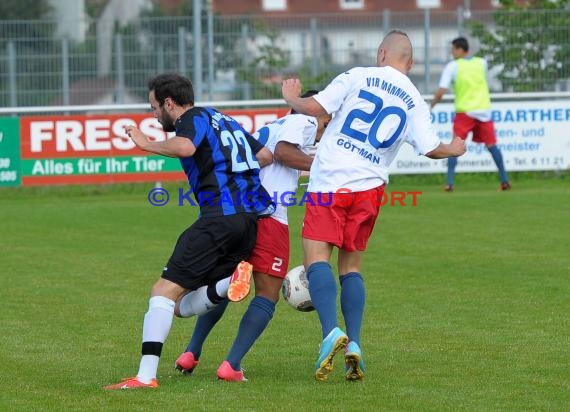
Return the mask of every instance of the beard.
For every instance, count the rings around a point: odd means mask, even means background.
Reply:
[[[159,118],[159,123],[161,124],[164,131],[167,132],[174,132],[175,130],[174,122],[169,118],[167,116],[163,116],[160,120]]]

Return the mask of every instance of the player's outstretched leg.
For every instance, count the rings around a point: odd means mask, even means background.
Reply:
[[[350,340],[345,351],[345,378],[350,381],[362,380],[364,376],[364,363],[362,359],[362,353],[359,345],[360,341],[361,328],[364,310],[365,298],[365,291],[364,282],[362,276],[359,272],[351,272],[339,277],[341,288],[341,308],[346,327],[346,332]]]
[[[196,366],[198,365],[204,342],[213,328],[221,318],[230,302],[226,298],[210,311],[198,317],[192,336],[184,352],[178,358],[175,363],[175,368],[184,374],[187,375],[191,374]]]
[[[124,379],[120,383],[106,386],[105,389],[110,390],[134,389],[143,388],[154,388],[158,387],[158,383],[156,379],[156,374],[163,345],[169,333],[174,315],[174,310],[175,302],[172,300],[163,296],[152,296],[149,300],[149,307],[147,312],[144,317],[142,339],[142,355],[138,372],[136,377]]]

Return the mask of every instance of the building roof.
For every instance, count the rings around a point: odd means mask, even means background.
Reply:
[[[417,1],[413,0],[398,1],[388,0],[363,0],[363,8],[359,9],[345,9],[340,6],[341,0],[281,0],[286,2],[286,10],[272,11],[264,10],[263,5],[263,0],[212,0],[214,12],[223,15],[237,15],[252,14],[281,15],[304,14],[309,13],[313,14],[349,12],[357,14],[358,13],[382,12],[388,9],[393,12],[418,11]],[[473,10],[491,10],[495,8],[493,0],[470,0],[466,2],[465,0],[440,0],[441,7],[435,10],[455,11],[459,7],[464,7],[467,5]]]

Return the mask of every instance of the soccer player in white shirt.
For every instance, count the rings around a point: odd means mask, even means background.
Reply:
[[[314,202],[307,202],[302,232],[305,264],[309,281],[309,290],[321,324],[323,341],[315,368],[315,379],[321,381],[326,380],[333,367],[333,357],[341,350],[345,349],[345,379],[350,380],[363,380],[365,369],[360,346],[360,334],[365,298],[365,289],[361,273],[361,261],[380,209],[384,188],[389,179],[389,167],[404,141],[411,144],[417,153],[435,159],[459,156],[465,153],[465,142],[457,137],[448,144],[441,143],[431,123],[429,108],[407,75],[412,66],[412,46],[406,33],[394,29],[387,34],[378,48],[377,67],[356,67],[336,77],[325,89],[313,97],[300,98],[301,85],[298,79],[284,80],[282,88],[283,96],[289,105],[298,112],[313,116],[331,113],[333,117],[322,138],[311,168],[308,190]],[[347,333],[339,329],[336,313],[337,286],[329,261],[334,247],[338,248],[338,267],[341,289],[341,307]]]
[[[289,235],[287,209],[297,189],[300,170],[309,171],[313,159],[308,154],[308,150],[322,134],[331,117],[326,113],[316,117],[299,114],[293,112],[261,128],[253,136],[274,154],[274,160],[272,164],[261,169],[260,176],[262,184],[277,205],[276,210],[270,217],[259,220],[256,245],[248,261],[253,265],[253,275],[256,296],[252,299],[247,310],[242,317],[237,335],[229,352],[217,371],[217,378],[228,381],[246,381],[241,366],[241,361],[268,325],[273,315],[283,281],[289,265]],[[176,368],[185,373],[191,373],[198,363],[204,341],[227,307],[228,300],[223,300],[212,310],[199,316],[191,339],[185,351],[176,361]],[[304,96],[315,95],[317,91],[308,91]]]

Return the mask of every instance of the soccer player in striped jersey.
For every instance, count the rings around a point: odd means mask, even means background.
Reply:
[[[134,126],[126,126],[125,131],[137,147],[145,151],[165,156],[179,158],[183,169],[200,209],[200,217],[179,236],[171,256],[163,269],[162,276],[152,287],[148,310],[144,318],[142,338],[142,356],[137,376],[105,387],[110,390],[158,387],[156,374],[163,345],[170,331],[176,302],[189,291],[230,276],[238,264],[250,256],[256,241],[258,217],[271,212],[275,207],[270,197],[261,185],[259,175],[260,167],[273,162],[271,152],[261,145],[232,118],[214,109],[194,106],[194,93],[190,80],[177,74],[166,73],[157,76],[149,81],[149,101],[155,116],[167,132],[175,132],[175,136],[164,141],[154,141]]]
[[[289,261],[289,238],[287,206],[293,203],[292,197],[296,192],[300,170],[308,171],[313,160],[308,154],[308,150],[321,135],[330,120],[330,115],[325,113],[317,118],[296,113],[293,112],[261,128],[253,135],[273,153],[275,161],[262,169],[260,174],[262,183],[277,204],[276,212],[268,218],[260,220],[256,245],[249,260],[253,266],[253,276],[255,287],[255,294],[241,320],[236,338],[225,359],[217,370],[218,378],[227,381],[238,382],[246,380],[241,367],[241,361],[268,325],[273,316],[283,280],[287,272]],[[185,351],[176,361],[176,367],[184,373],[191,373],[198,363],[204,341],[227,307],[227,299],[211,311],[199,316],[191,339]],[[318,93],[314,90],[305,92],[304,96],[310,96]]]
[[[282,88],[283,97],[295,111],[316,117],[326,113],[334,114],[320,142],[310,173],[308,191],[316,201],[306,203],[302,233],[305,264],[312,302],[318,314],[322,329],[322,342],[315,368],[315,379],[325,381],[333,369],[333,357],[341,350],[345,349],[345,378],[350,381],[363,379],[365,370],[361,349],[361,328],[365,298],[365,290],[361,270],[363,255],[378,215],[385,185],[389,182],[389,167],[404,141],[411,144],[417,153],[432,158],[443,158],[462,155],[465,151],[465,142],[457,137],[449,144],[441,143],[431,123],[429,108],[407,75],[413,64],[411,43],[406,33],[396,30],[388,33],[379,46],[377,56],[377,67],[355,67],[339,75],[319,94],[306,98],[300,97],[301,85],[298,79],[285,79]],[[329,261],[334,247],[338,248],[338,268],[341,290],[340,302],[347,333],[340,329],[337,318],[337,285]],[[327,206],[317,201],[319,195],[325,198],[329,192],[333,204]]]

